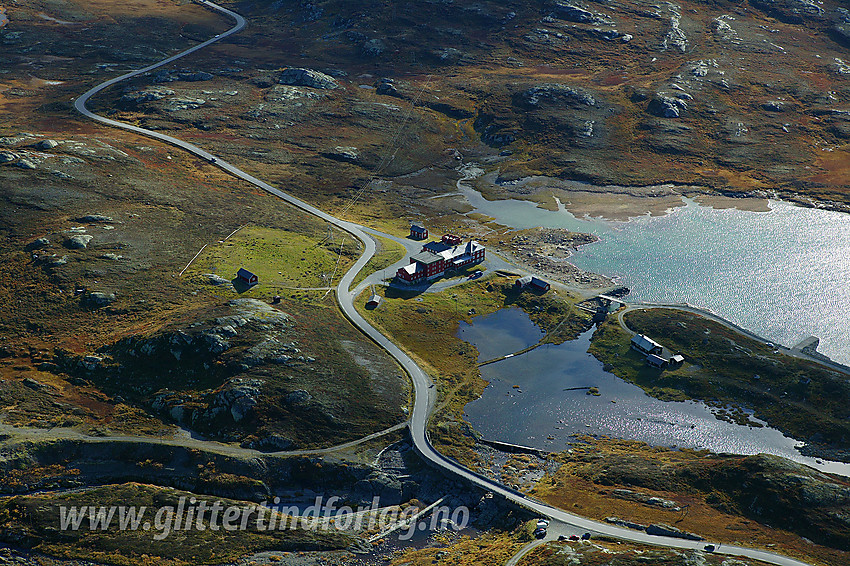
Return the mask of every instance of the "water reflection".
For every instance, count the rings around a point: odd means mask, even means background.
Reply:
[[[610,276],[632,289],[630,299],[654,302],[686,302],[710,310],[773,341],[790,347],[811,334],[821,339],[819,351],[842,363],[850,363],[850,326],[848,320],[850,265],[850,214],[801,207],[771,200],[771,213],[750,212],[733,209],[715,210],[690,201],[662,217],[641,217],[625,222],[579,219],[565,211],[546,211],[529,202],[513,200],[487,201],[477,192],[460,184],[462,192],[476,211],[495,218],[499,223],[518,228],[542,226],[597,234],[601,241],[581,248],[569,261],[585,270]]]
[[[481,367],[482,376],[490,382],[481,398],[466,406],[466,419],[487,438],[552,450],[563,450],[576,434],[606,435],[611,437],[638,440],[657,446],[692,448],[739,454],[771,453],[804,463],[825,471],[850,476],[850,465],[831,462],[817,463],[815,459],[802,456],[794,447],[801,443],[769,427],[758,428],[742,426],[717,419],[709,407],[699,402],[663,402],[649,396],[640,389],[603,370],[602,363],[587,352],[593,331],[558,346],[546,345],[522,355]],[[459,336],[479,348],[481,360],[496,357],[536,343],[542,334],[524,312],[514,308],[475,318],[472,324],[461,323]],[[589,386],[599,387],[600,396],[588,395],[586,390],[569,390]]]

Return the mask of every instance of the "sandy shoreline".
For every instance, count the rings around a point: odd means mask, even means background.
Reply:
[[[715,193],[703,187],[667,184],[646,186],[594,185],[577,181],[570,181],[542,176],[534,176],[512,181],[500,181],[498,171],[485,174],[474,181],[473,187],[489,199],[517,199],[535,202],[542,208],[555,211],[562,207],[578,218],[588,217],[616,221],[626,221],[631,218],[643,216],[663,216],[676,208],[686,206],[683,197],[692,198],[703,206],[719,209],[733,208],[755,212],[766,212],[770,210],[768,197],[763,194],[727,196]]]

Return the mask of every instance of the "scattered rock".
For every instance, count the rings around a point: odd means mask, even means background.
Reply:
[[[9,163],[14,161],[19,158],[15,153],[9,152],[0,152],[0,164]]]
[[[557,18],[573,22],[596,25],[611,24],[612,20],[603,14],[591,12],[573,3],[560,1],[554,3],[553,10],[553,15]]]
[[[831,67],[833,71],[840,75],[846,76],[850,75],[850,65],[843,60],[839,58],[834,58],[834,61]]]
[[[264,381],[257,379],[234,378],[225,383],[215,395],[212,405],[213,410],[218,408],[229,413],[235,422],[240,422],[248,416],[257,404]]]
[[[89,214],[76,219],[76,222],[89,223],[114,222],[114,220],[110,217],[99,214]]]
[[[291,440],[277,433],[271,433],[261,438],[252,440],[248,442],[243,443],[243,447],[258,450],[265,452],[273,452],[289,450],[294,444]]]
[[[124,259],[124,256],[112,253],[106,253],[99,256],[97,256],[101,259],[107,259],[113,261],[119,261]]]
[[[50,240],[46,237],[41,237],[26,245],[25,249],[28,251],[34,250],[43,249],[50,246]]]
[[[35,144],[35,147],[40,150],[50,150],[55,148],[59,146],[59,142],[51,139],[45,139]]]
[[[216,274],[209,273],[202,276],[206,278],[208,283],[215,286],[231,284],[231,281],[227,279]]]
[[[656,116],[668,118],[676,118],[680,117],[681,112],[688,107],[686,101],[679,98],[666,95],[658,92],[648,106],[648,111]]]
[[[642,524],[629,521],[621,519],[617,517],[606,517],[605,521],[611,524],[641,531],[646,530],[647,526]]]
[[[761,107],[765,110],[772,112],[782,112],[786,109],[783,103],[778,101],[769,101],[762,103]]]
[[[372,39],[363,43],[361,47],[361,51],[365,57],[377,57],[383,54],[386,49],[386,45],[382,40],[378,39]]]
[[[230,348],[230,344],[220,335],[213,333],[204,333],[202,338],[208,351],[213,355],[217,355],[225,351]]]
[[[334,78],[326,74],[311,69],[290,67],[283,70],[278,78],[278,83],[283,84],[297,86],[305,86],[320,89],[335,89],[341,87]]]
[[[399,96],[399,93],[396,87],[394,79],[390,78],[381,78],[376,84],[376,94],[382,95],[395,96]]]
[[[521,98],[524,103],[530,106],[538,106],[542,100],[559,100],[589,106],[597,105],[594,97],[582,89],[578,89],[562,84],[544,84],[538,86],[532,87],[520,94]]]
[[[312,396],[308,392],[304,390],[296,390],[285,396],[285,402],[289,405],[296,405],[303,404],[311,400]]]
[[[89,371],[93,371],[99,367],[104,358],[100,356],[91,355],[87,355],[80,360],[80,365],[85,369]]]
[[[116,297],[115,293],[99,292],[92,292],[87,295],[85,295],[84,300],[87,305],[97,308],[107,306],[115,301]]]
[[[54,268],[59,266],[64,265],[68,262],[68,256],[64,255],[60,257],[54,254],[49,257],[44,259],[44,263],[49,267]]]
[[[23,385],[33,390],[38,391],[42,391],[46,390],[50,388],[50,386],[42,383],[31,378],[25,378],[21,381]]]
[[[324,156],[334,160],[352,162],[356,162],[360,157],[358,148],[351,146],[337,146],[331,150],[323,153]]]
[[[131,108],[143,103],[151,101],[157,101],[169,96],[174,95],[174,91],[166,88],[152,88],[146,90],[123,95],[119,101],[119,106],[126,108]]]
[[[213,79],[214,75],[208,72],[198,71],[193,72],[181,72],[177,73],[175,80],[191,82],[206,81]]]
[[[35,164],[31,160],[27,159],[22,159],[15,164],[15,165],[20,168],[29,170],[33,170],[37,168]]]
[[[681,507],[677,502],[637,492],[627,489],[615,489],[611,491],[611,496],[621,499],[640,503],[673,511],[680,511]]]
[[[70,249],[85,249],[93,238],[93,236],[85,234],[77,234],[68,238],[65,242],[65,246]]]
[[[825,15],[824,9],[820,6],[818,0],[752,0],[751,4],[755,7],[759,8],[785,22],[795,24],[803,23],[806,19],[813,20],[820,20],[824,19]]]
[[[173,97],[167,101],[167,110],[171,112],[196,109],[207,103],[205,99],[190,97]]]

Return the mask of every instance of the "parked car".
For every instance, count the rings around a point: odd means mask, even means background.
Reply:
[[[591,535],[588,531],[581,536],[582,541],[583,540],[589,540],[591,537]]]
[[[538,539],[541,539],[545,537],[547,533],[547,529],[544,527],[537,527],[533,532],[533,536]]]
[[[714,552],[715,550],[715,546],[711,544],[707,544],[709,545],[705,545],[704,550],[707,552]]]
[[[578,535],[570,535],[569,538],[569,540],[573,541],[577,541],[581,539],[580,538]]]

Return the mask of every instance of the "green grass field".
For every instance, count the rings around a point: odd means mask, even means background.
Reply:
[[[361,253],[361,245],[348,236],[333,231],[333,238],[307,236],[294,231],[253,226],[245,226],[226,241],[209,245],[196,259],[187,273],[198,274],[213,273],[230,280],[234,279],[239,268],[244,268],[258,275],[260,287],[297,288],[325,287],[335,284]]]

